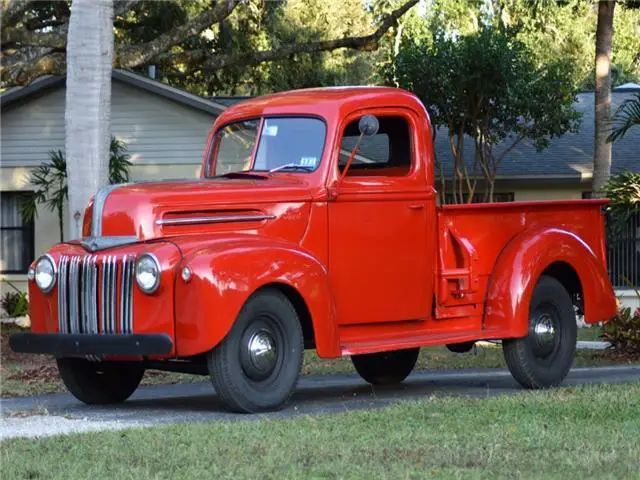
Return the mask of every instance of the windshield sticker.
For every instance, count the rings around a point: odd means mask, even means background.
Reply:
[[[263,130],[263,135],[273,137],[277,136],[278,132],[278,126],[276,125],[266,125]]]
[[[317,162],[317,157],[301,157],[300,161],[300,165],[302,166],[315,167],[315,166]]]

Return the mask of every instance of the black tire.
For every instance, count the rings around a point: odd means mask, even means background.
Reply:
[[[359,375],[367,382],[376,385],[388,385],[401,383],[412,371],[416,363],[420,349],[418,348],[399,350],[369,354],[355,355],[351,357],[354,366]]]
[[[529,332],[527,337],[516,339],[510,339],[502,341],[505,360],[514,378],[525,388],[537,389],[557,386],[564,380],[572,365],[577,341],[577,326],[574,308],[570,295],[559,281],[550,276],[541,276],[534,290],[530,306],[529,323]]]
[[[144,368],[128,364],[120,364],[116,362],[93,362],[80,358],[59,358],[57,362],[60,375],[67,389],[79,400],[90,405],[111,404],[123,402],[130,397],[139,385],[144,374]]]
[[[208,366],[212,383],[221,400],[229,410],[240,413],[250,413],[275,410],[281,408],[291,395],[297,382],[301,368],[304,350],[302,329],[295,309],[285,295],[274,289],[265,289],[256,293],[246,302],[231,329],[223,341],[208,354]]]

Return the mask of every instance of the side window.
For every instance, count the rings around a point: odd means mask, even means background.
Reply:
[[[403,117],[378,117],[379,123],[379,129],[376,135],[363,137],[346,176],[405,176],[411,171],[411,138],[409,124]],[[357,119],[349,124],[344,131],[339,154],[339,168],[342,172],[360,135]]]
[[[34,220],[25,221],[21,214],[21,205],[32,192],[1,192],[0,197],[0,273],[26,273],[31,262],[34,258]]]

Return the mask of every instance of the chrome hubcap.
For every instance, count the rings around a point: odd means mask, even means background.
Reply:
[[[249,377],[255,380],[260,380],[266,378],[273,370],[276,364],[277,358],[277,350],[275,341],[273,336],[268,330],[259,330],[251,335],[247,343],[247,360],[243,366],[245,371]]]
[[[554,326],[552,314],[546,313],[540,313],[536,318],[533,327],[534,352],[537,357],[545,357],[552,353],[556,339],[556,330]]]

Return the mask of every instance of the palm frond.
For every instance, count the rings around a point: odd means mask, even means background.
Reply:
[[[635,125],[640,125],[640,93],[635,93],[634,98],[630,98],[624,101],[617,110],[613,118],[612,125],[613,125],[611,134],[607,138],[607,142],[613,142],[624,137],[628,130]]]

